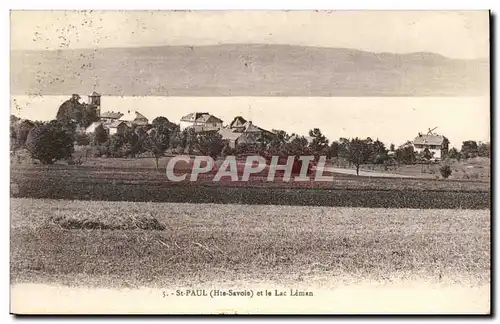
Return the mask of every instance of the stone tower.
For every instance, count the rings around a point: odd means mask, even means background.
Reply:
[[[100,118],[101,102],[101,95],[94,90],[93,92],[88,95],[88,104],[96,107],[97,114]]]

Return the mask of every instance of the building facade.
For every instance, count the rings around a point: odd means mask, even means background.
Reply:
[[[219,131],[223,126],[223,121],[220,119],[208,113],[204,112],[198,112],[194,113],[191,113],[187,115],[182,117],[180,121],[180,129],[183,130],[187,128],[193,128],[195,132],[200,133],[198,132]]]
[[[428,134],[423,134],[419,133],[412,143],[415,152],[419,154],[423,154],[427,150],[432,155],[431,159],[438,160],[442,160],[447,155],[448,151],[449,141],[445,136],[429,132]]]
[[[120,116],[119,121],[121,121],[125,122],[130,126],[134,125],[139,126],[144,126],[148,124],[149,122],[148,118],[147,118],[143,115],[137,111],[128,111],[126,115],[125,113],[121,118]]]
[[[274,134],[253,124],[252,121],[246,121],[242,116],[236,116],[233,120],[228,127],[223,128],[219,130],[219,133],[224,139],[229,141],[229,145],[232,149],[241,144],[255,144],[260,143],[264,136],[273,136]]]

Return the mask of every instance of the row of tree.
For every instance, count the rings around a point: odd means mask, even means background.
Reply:
[[[343,160],[355,166],[358,172],[362,164],[413,164],[431,159],[433,155],[426,151],[418,155],[410,144],[396,149],[392,143],[388,150],[383,142],[369,138],[341,138],[330,143],[318,128],[310,130],[309,135],[313,140],[308,141],[305,137],[287,133],[282,130],[274,130],[270,133],[264,133],[251,144],[241,144],[233,148],[216,132],[196,133],[191,129],[180,130],[179,126],[162,117],[156,117],[150,125],[130,128],[121,133],[110,135],[108,131],[101,125],[96,128],[93,134],[84,134],[77,132],[77,125],[70,121],[55,120],[45,123],[19,119],[11,115],[11,145],[13,149],[25,147],[32,157],[39,160],[44,164],[50,164],[61,159],[69,159],[74,151],[74,144],[90,146],[92,154],[96,157],[133,157],[148,152],[153,156],[158,167],[159,159],[169,150],[175,153],[201,154],[214,157],[230,155],[257,154],[264,156],[298,156],[302,155],[325,156],[330,159]],[[460,152],[454,148],[449,151],[448,157],[458,159],[479,156],[490,156],[490,143],[478,143],[474,141],[464,141]]]

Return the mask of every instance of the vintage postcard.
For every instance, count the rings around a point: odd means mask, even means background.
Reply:
[[[219,11],[51,11],[13,10],[10,14],[11,41],[10,58],[10,274],[12,314],[490,314],[491,272],[491,187],[489,11],[337,11],[333,10]]]

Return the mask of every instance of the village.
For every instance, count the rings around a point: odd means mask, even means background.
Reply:
[[[192,129],[195,133],[216,132],[221,135],[223,140],[228,141],[230,147],[234,149],[239,145],[246,144],[256,144],[260,143],[260,139],[267,136],[271,137],[275,135],[273,131],[264,129],[254,124],[250,121],[241,116],[236,116],[228,125],[224,125],[224,121],[208,112],[193,112],[182,117],[178,124],[181,131]],[[108,131],[110,135],[118,134],[122,134],[134,127],[150,125],[149,120],[142,114],[138,111],[128,111],[124,113],[116,111],[111,111],[101,112],[101,95],[95,91],[88,95],[88,104],[95,107],[99,119],[83,130],[87,134],[92,134],[100,124]],[[439,161],[448,154],[449,148],[449,141],[445,136],[433,132],[435,129],[429,129],[427,133],[419,133],[411,142],[410,140],[398,147],[403,148],[411,146],[418,155],[428,151],[430,161]],[[315,137],[306,135],[301,137],[307,140],[307,144],[310,144]],[[388,152],[389,157],[395,155],[395,148],[390,148]],[[292,134],[287,141],[292,141],[300,135]],[[72,95],[76,98],[80,95]]]
[[[160,116],[150,120],[138,110],[124,110],[101,106],[101,94],[94,90],[83,101],[79,94],[73,94],[60,105],[54,120],[64,125],[72,125],[72,139],[66,152],[62,152],[60,147],[48,150],[47,146],[55,145],[60,139],[54,139],[47,143],[35,144],[30,139],[31,130],[44,123],[21,119],[11,116],[11,155],[16,152],[13,162],[32,163],[52,164],[58,161],[73,164],[89,163],[90,159],[99,165],[118,165],[129,168],[136,163],[129,158],[153,157],[157,169],[168,164],[168,157],[182,155],[209,156],[215,159],[234,154],[239,160],[251,155],[263,156],[270,162],[272,156],[278,156],[282,159],[288,156],[314,156],[313,165],[317,164],[321,155],[328,160],[327,170],[339,174],[405,178],[409,177],[471,179],[489,179],[490,144],[472,140],[463,142],[460,148],[450,147],[450,142],[446,136],[436,132],[436,127],[430,128],[399,145],[385,143],[377,138],[341,138],[331,141],[317,128],[311,128],[308,134],[296,134],[277,129],[266,129],[239,115],[227,122],[208,111],[191,112],[181,117],[179,121]],[[22,152],[27,152],[31,159],[26,159]],[[115,158],[126,158],[121,163]],[[107,162],[100,158],[112,158]]]

